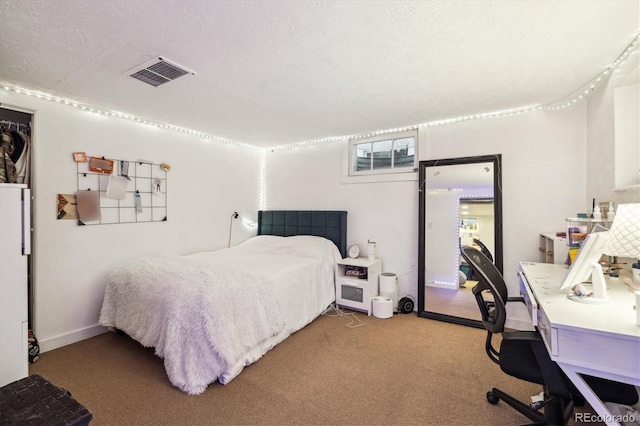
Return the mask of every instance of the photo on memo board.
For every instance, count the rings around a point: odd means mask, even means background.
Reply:
[[[83,162],[81,163],[87,162],[87,158],[86,153],[82,152],[73,152],[73,157],[75,162]]]
[[[89,171],[105,174],[112,174],[114,167],[114,161],[109,159],[102,158],[96,157],[89,157]]]
[[[82,190],[76,193],[77,207],[78,219],[83,222],[101,219],[100,203],[99,199],[99,195],[98,191]]]
[[[57,220],[73,220],[77,219],[77,207],[76,196],[73,194],[57,194]]]

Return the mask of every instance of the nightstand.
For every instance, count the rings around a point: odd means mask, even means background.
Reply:
[[[336,288],[336,305],[341,306],[360,311],[366,312],[370,316],[372,313],[372,298],[378,294],[378,278],[381,272],[382,267],[382,263],[380,259],[370,260],[364,257],[357,258],[346,258],[337,262],[337,269],[335,282]],[[356,269],[367,275],[359,276],[350,275],[349,271]]]

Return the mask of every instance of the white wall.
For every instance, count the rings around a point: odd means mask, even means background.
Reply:
[[[35,297],[34,328],[43,352],[106,331],[97,324],[107,276],[112,269],[137,256],[158,252],[181,254],[226,247],[228,243],[231,213],[235,211],[255,222],[259,205],[260,152],[197,138],[173,131],[159,129],[123,119],[105,117],[68,106],[23,95],[2,91],[0,101],[3,107],[15,106],[35,112],[34,121],[33,193],[35,197],[34,222]],[[157,223],[119,224],[88,226],[78,226],[74,220],[56,220],[56,197],[58,193],[72,194],[77,190],[76,166],[72,159],[73,151],[84,151],[88,154],[128,160],[144,159],[169,163],[172,167],[168,175],[168,221]],[[237,220],[234,224],[234,242],[256,233]]]
[[[377,243],[378,257],[382,259],[383,272],[396,272],[399,283],[399,295],[416,295],[415,287],[417,264],[418,201],[417,180],[394,182],[341,184],[341,164],[344,142],[335,142],[282,151],[269,152],[266,157],[266,179],[267,209],[331,209],[348,211],[348,243],[360,245],[362,255],[366,256],[366,244],[369,239]]]
[[[104,330],[96,324],[108,272],[128,259],[151,252],[188,253],[225,247],[228,241],[230,216],[233,210],[254,221],[259,204],[260,153],[204,140],[175,132],[161,130],[125,120],[100,116],[59,104],[9,92],[2,92],[0,101],[4,107],[15,106],[35,112],[34,144],[35,248],[35,329],[43,351],[89,337]],[[516,271],[520,260],[537,260],[538,233],[565,229],[564,218],[588,209],[586,162],[586,106],[580,103],[573,107],[553,112],[540,111],[500,118],[468,121],[420,130],[420,156],[422,160],[502,153],[504,261],[505,276],[513,295],[517,292]],[[384,270],[398,274],[400,295],[417,295],[418,181],[344,183],[342,167],[345,141],[266,153],[266,207],[272,209],[343,209],[348,211],[349,244],[358,243],[365,252],[367,239],[376,240]],[[85,151],[91,155],[128,159],[142,158],[173,165],[168,177],[169,222],[78,227],[74,221],[56,221],[56,194],[76,191],[75,165],[71,157],[72,151]],[[254,233],[237,220],[234,224],[234,243]],[[517,322],[527,314],[516,312],[511,315]],[[600,149],[589,142],[589,156]],[[589,117],[593,114],[594,100],[589,103]]]
[[[627,187],[640,184],[640,88],[638,84],[629,86],[617,87],[614,92],[614,106],[615,140],[614,144],[615,170],[615,188]]]
[[[522,260],[538,261],[539,233],[566,229],[565,218],[585,209],[586,169],[586,112],[584,102],[570,108],[551,112],[540,111],[500,118],[469,121],[429,128],[420,132],[420,156],[421,160],[493,154],[502,154],[504,259],[504,273],[512,294],[518,294],[517,274],[518,262]],[[271,209],[343,209],[348,211],[348,238],[350,244],[357,243],[363,249],[368,239],[376,240],[384,271],[395,272],[398,276],[400,295],[417,295],[418,205],[418,186],[416,181],[346,184],[341,183],[343,142],[330,143],[267,153],[266,160],[267,207]],[[529,321],[525,310],[511,314],[515,321]]]
[[[627,164],[616,164],[615,139],[615,89],[634,80],[637,91],[639,52],[640,46],[636,46],[634,53],[629,56],[628,60],[619,67],[590,97],[588,101],[587,120],[588,129],[587,168],[588,173],[587,182],[586,201],[590,210],[593,197],[597,202],[612,201],[616,204],[640,202],[640,187],[631,190],[619,191],[614,191],[616,184],[616,167],[634,167]],[[638,149],[636,145],[636,150],[630,150],[627,159],[638,156]],[[638,119],[637,114],[635,118],[638,127]],[[640,144],[640,141],[636,140],[636,144]],[[636,180],[640,176],[636,174]]]

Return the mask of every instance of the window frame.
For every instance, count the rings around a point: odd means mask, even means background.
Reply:
[[[415,173],[419,163],[418,146],[419,148],[419,134],[418,129],[413,129],[404,131],[384,133],[365,138],[351,138],[348,142],[348,172],[347,176],[351,177],[362,176],[373,176],[388,175],[406,173]],[[355,170],[355,146],[360,144],[380,142],[389,140],[394,141],[401,138],[414,137],[414,160],[412,166],[395,168],[397,167],[363,170],[359,171]],[[392,164],[395,164],[395,157],[392,157]],[[392,153],[394,151],[392,146]]]

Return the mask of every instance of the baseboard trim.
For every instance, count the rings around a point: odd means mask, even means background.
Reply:
[[[40,353],[42,353],[62,347],[71,344],[108,332],[108,328],[99,325],[96,325],[47,339],[37,339],[40,347]]]

